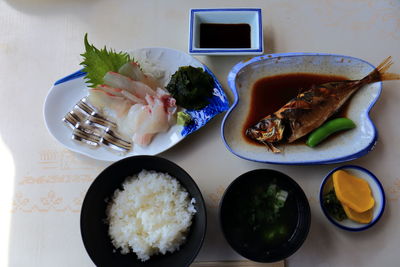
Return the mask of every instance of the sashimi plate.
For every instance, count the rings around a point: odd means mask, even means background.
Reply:
[[[360,157],[372,150],[377,140],[377,130],[369,116],[369,112],[381,93],[382,83],[378,82],[364,86],[351,99],[347,111],[347,117],[354,121],[357,126],[356,128],[342,133],[314,148],[303,145],[280,145],[281,153],[273,153],[264,146],[252,144],[245,140],[242,133],[244,124],[250,109],[251,91],[255,82],[261,78],[280,74],[293,73],[311,73],[344,76],[350,79],[361,79],[374,69],[373,65],[363,60],[347,56],[328,54],[302,53],[287,53],[258,56],[246,61],[242,61],[233,67],[228,76],[228,84],[234,95],[234,102],[225,116],[221,128],[221,134],[227,148],[234,154],[244,159],[265,163],[295,165],[329,164],[349,161]]]
[[[227,98],[220,83],[215,76],[206,66],[196,59],[189,55],[179,51],[167,48],[143,48],[134,50],[130,53],[139,64],[142,62],[155,65],[157,69],[164,71],[163,75],[159,78],[164,85],[168,84],[172,74],[176,72],[180,66],[186,66],[201,67],[214,78],[214,89],[213,96],[210,100],[210,104],[201,110],[193,111],[185,111],[192,116],[192,123],[186,126],[173,125],[167,132],[157,134],[148,146],[144,146],[134,145],[132,150],[127,153],[117,153],[105,147],[93,148],[80,142],[76,141],[71,138],[72,132],[62,121],[64,117],[74,106],[77,102],[88,94],[87,86],[84,79],[85,73],[80,70],[70,75],[56,81],[49,91],[44,104],[44,118],[48,131],[62,144],[67,148],[95,159],[107,161],[116,161],[129,156],[140,155],[156,155],[172,147],[193,132],[198,130],[202,127],[215,116],[229,108],[229,103]]]

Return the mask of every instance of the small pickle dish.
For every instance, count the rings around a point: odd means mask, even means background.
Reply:
[[[329,172],[322,182],[319,195],[321,209],[329,221],[336,226],[344,230],[356,232],[368,229],[377,223],[384,213],[386,202],[385,193],[383,188],[377,177],[372,173],[366,169],[359,166],[351,165],[346,165],[336,168]],[[356,204],[360,203],[364,205],[372,202],[368,210],[360,212],[353,211],[348,205],[350,201]]]

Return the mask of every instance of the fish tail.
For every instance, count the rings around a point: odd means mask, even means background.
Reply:
[[[388,80],[400,80],[400,74],[390,73],[384,73],[382,74],[381,75],[381,81]]]
[[[363,82],[370,83],[381,81],[390,80],[400,80],[400,74],[390,73],[386,71],[394,64],[391,56],[389,56],[381,63],[368,75],[364,78],[362,80]]]

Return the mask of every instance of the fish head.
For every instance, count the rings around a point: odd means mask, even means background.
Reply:
[[[269,116],[259,121],[255,126],[249,127],[246,131],[246,135],[255,140],[262,143],[273,143],[281,141],[283,137],[285,127],[280,118],[274,117]]]

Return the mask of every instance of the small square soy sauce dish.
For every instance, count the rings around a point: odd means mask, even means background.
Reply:
[[[226,9],[190,9],[190,16],[189,43],[189,54],[196,55],[258,55],[263,53],[263,35],[261,9],[257,8],[228,8]]]

